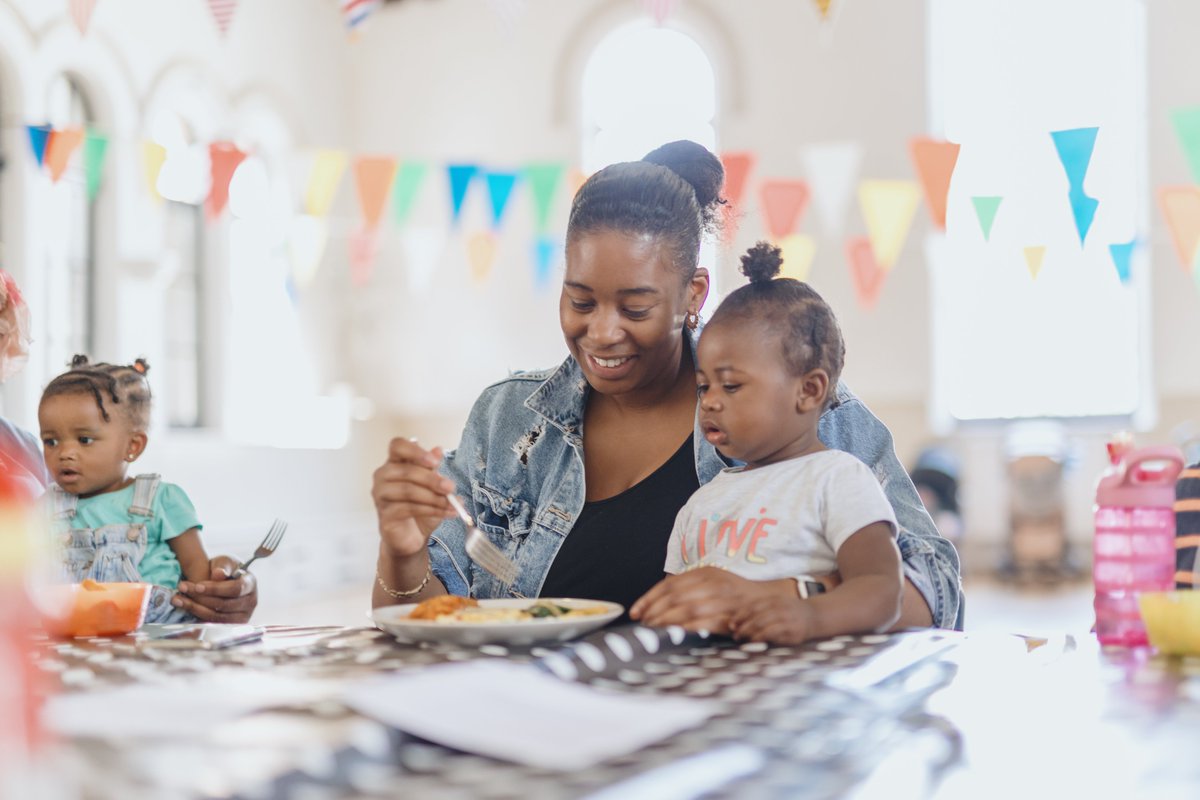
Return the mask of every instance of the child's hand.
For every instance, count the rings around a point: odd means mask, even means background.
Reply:
[[[177,594],[172,598],[172,605],[186,610],[202,621],[226,623],[247,623],[257,605],[257,584],[253,574],[246,572],[237,572],[237,561],[229,556],[218,556],[210,561],[210,578],[206,581],[180,581]]]
[[[630,611],[631,618],[650,626],[680,625],[689,630],[729,635],[733,616],[741,609],[762,604],[768,596],[786,591],[790,582],[792,596],[796,596],[794,581],[752,581],[725,570],[712,567],[701,568],[666,577],[635,602]]]
[[[794,587],[790,593],[784,592],[765,594],[757,604],[744,606],[735,612],[730,621],[731,634],[734,638],[745,641],[769,642],[779,644],[798,645],[813,637],[815,613],[811,602],[800,598]]]

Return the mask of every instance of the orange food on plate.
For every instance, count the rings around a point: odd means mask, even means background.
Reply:
[[[451,614],[465,607],[475,607],[479,605],[476,599],[454,595],[441,595],[419,603],[409,615],[409,619],[426,620],[435,620],[441,616]]]
[[[43,625],[49,635],[61,637],[111,636],[127,634],[139,628],[143,622],[152,585],[145,583],[100,583],[85,579],[82,583],[68,587],[68,598],[61,616],[45,615]]]

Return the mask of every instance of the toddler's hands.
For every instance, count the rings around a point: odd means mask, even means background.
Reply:
[[[172,599],[172,605],[186,610],[204,622],[233,623],[247,623],[257,605],[257,583],[253,574],[246,572],[237,573],[237,561],[230,556],[219,556],[210,560],[210,579],[206,581],[180,581],[178,592]]]
[[[785,592],[764,593],[756,604],[744,606],[735,611],[730,620],[730,632],[734,638],[744,641],[769,642],[779,644],[798,645],[811,638],[814,628],[814,610],[811,603],[800,598],[794,589],[789,593]]]
[[[387,461],[374,472],[372,494],[378,517],[380,536],[386,548],[398,557],[413,556],[424,550],[428,538],[442,521],[455,515],[446,498],[456,489],[454,483],[437,472],[437,468],[445,454],[439,446],[427,451],[414,440],[395,438],[390,441]]]
[[[630,610],[630,618],[652,627],[679,625],[689,630],[721,634],[730,633],[730,621],[735,611],[743,605],[750,602],[758,587],[757,582],[747,580],[725,570],[712,567],[703,567],[691,571],[667,576],[634,603]]]

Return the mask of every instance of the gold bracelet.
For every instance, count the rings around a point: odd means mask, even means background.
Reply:
[[[417,587],[411,590],[405,591],[394,590],[388,586],[377,569],[377,581],[380,587],[391,597],[395,599],[401,599],[410,598],[421,593],[426,587],[432,577],[432,568],[431,563],[427,565],[427,570],[423,579]]]

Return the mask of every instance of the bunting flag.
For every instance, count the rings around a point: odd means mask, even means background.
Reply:
[[[1023,248],[1023,254],[1027,267],[1032,279],[1036,280],[1042,269],[1046,246],[1030,246]]]
[[[960,144],[924,137],[915,137],[910,140],[910,154],[924,193],[925,198],[931,217],[938,228],[944,231],[946,227],[947,202],[950,183],[959,153]]]
[[[488,231],[473,233],[467,240],[467,252],[471,279],[476,283],[484,283],[489,276],[496,256],[497,244],[497,237],[495,233]]]
[[[676,10],[680,0],[642,0],[642,4],[645,11],[653,17],[656,25],[662,26]]]
[[[861,148],[857,143],[847,141],[813,145],[803,149],[802,156],[815,199],[816,208],[826,232],[835,235],[841,232],[846,211],[857,176],[862,156]]]
[[[1003,199],[1001,196],[972,196],[972,201],[985,241],[990,241],[990,235],[997,211]]]
[[[1092,222],[1099,202],[1084,193],[1083,185],[1093,152],[1098,128],[1091,127],[1065,130],[1051,132],[1051,136],[1068,179],[1069,189],[1068,195],[1082,247]]]
[[[69,14],[81,36],[86,35],[97,0],[69,0]]]
[[[84,160],[87,194],[89,198],[94,200],[98,193],[100,188],[104,162],[108,144],[108,138],[88,128],[84,142]]]
[[[28,125],[27,130],[33,154],[39,168],[43,166],[45,153],[52,126],[46,125]]]
[[[328,224],[324,219],[307,215],[297,215],[292,221],[288,231],[287,247],[291,272],[290,277],[296,288],[303,290],[312,283],[318,271],[328,240]]]
[[[366,228],[375,229],[378,225],[384,210],[396,171],[397,162],[395,158],[390,156],[361,156],[355,158],[353,167],[356,187],[361,211]]]
[[[790,234],[779,239],[776,243],[782,250],[783,263],[781,269],[781,277],[790,278],[807,283],[816,249],[815,240],[810,236],[803,234]]]
[[[320,218],[327,215],[347,162],[347,156],[343,151],[326,149],[317,151],[310,170],[305,193],[304,208],[307,215]]]
[[[479,170],[476,165],[464,164],[452,164],[447,166],[447,173],[450,185],[452,208],[452,224],[457,225],[460,219],[463,206],[467,192],[473,179]]]
[[[205,203],[206,216],[211,221],[220,216],[228,201],[229,184],[235,171],[245,158],[247,154],[239,149],[232,142],[220,141],[209,144],[211,184]]]
[[[760,187],[760,200],[768,233],[774,240],[781,240],[795,231],[807,207],[810,195],[807,183],[800,180],[772,179],[763,181]]]
[[[52,182],[56,183],[62,177],[75,150],[82,144],[84,137],[84,129],[76,127],[70,128],[52,129],[49,135],[44,156],[45,165],[49,171]]]
[[[365,287],[370,281],[378,252],[379,240],[379,233],[377,228],[359,228],[352,233],[348,241],[348,249],[351,285],[355,287]]]
[[[571,191],[571,197],[572,201],[582,187],[588,179],[590,175],[577,168],[572,168],[569,173],[569,184]]]
[[[1200,188],[1193,186],[1171,186],[1159,188],[1159,200],[1181,265],[1184,270],[1190,270],[1196,261],[1197,247],[1200,242]]]
[[[162,198],[157,188],[157,181],[167,155],[166,150],[162,145],[152,141],[144,141],[141,146],[141,157],[143,172],[150,195],[155,199],[161,201]]]
[[[813,0],[822,21],[825,21],[829,19],[832,0]]]
[[[418,193],[427,171],[427,163],[416,161],[405,161],[398,168],[392,190],[392,217],[396,225],[403,225],[408,221]]]
[[[344,23],[348,31],[356,33],[369,16],[381,6],[381,0],[340,0]]]
[[[207,0],[208,7],[222,38],[226,37],[238,4],[238,0]]]
[[[1122,243],[1114,243],[1109,245],[1111,256],[1119,279],[1122,284],[1128,284],[1131,276],[1131,263],[1132,255],[1137,239]]]
[[[558,162],[531,163],[524,167],[524,176],[529,185],[534,205],[535,219],[535,229],[539,236],[544,235],[548,229],[554,200],[566,169],[565,164]]]
[[[846,255],[859,307],[865,310],[872,310],[877,303],[887,272],[881,268],[877,260],[869,238],[860,236],[848,239],[846,245]]]
[[[756,155],[751,152],[724,152],[720,156],[725,172],[724,186],[722,194],[734,211],[738,211],[741,205],[747,183],[748,176],[756,161]]]
[[[1194,182],[1200,183],[1200,106],[1176,109],[1171,112],[1172,122],[1188,163]]]
[[[539,236],[534,243],[534,287],[542,291],[551,285],[553,272],[558,263],[556,257],[562,253],[562,249],[558,242],[549,236]]]
[[[499,230],[508,202],[518,178],[517,173],[507,172],[489,172],[485,175],[492,211],[492,230]]]
[[[920,198],[920,190],[915,182],[902,180],[867,180],[860,183],[859,199],[876,263],[885,271],[890,271],[898,258],[906,238]]]

